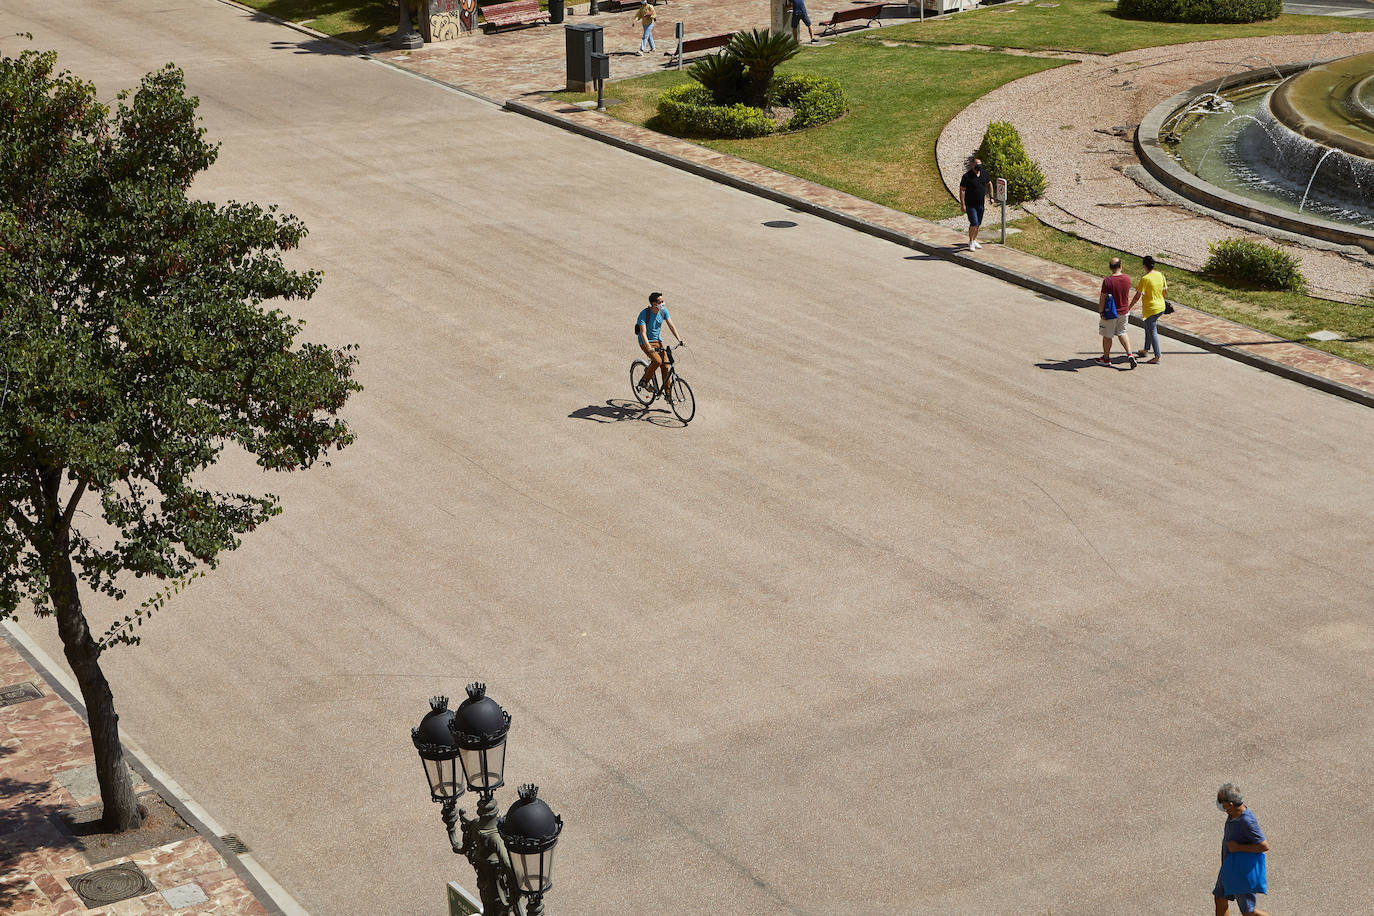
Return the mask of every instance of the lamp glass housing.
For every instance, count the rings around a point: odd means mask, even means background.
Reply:
[[[497,745],[489,748],[475,749],[460,749],[459,755],[467,785],[472,791],[489,792],[504,785],[504,770],[506,743],[504,736]]]
[[[463,781],[458,772],[458,754],[445,759],[433,759],[426,757],[421,758],[430,788],[432,801],[439,802],[455,799],[464,793]]]
[[[508,850],[518,889],[523,894],[541,894],[548,891],[552,886],[551,874],[553,855],[555,846],[551,846],[545,850],[523,854]]]

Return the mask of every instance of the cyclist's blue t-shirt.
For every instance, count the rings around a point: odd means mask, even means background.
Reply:
[[[648,341],[656,342],[661,340],[661,327],[663,323],[669,316],[666,308],[660,308],[656,316],[648,307],[640,312],[636,322],[636,326],[643,325],[646,329],[646,337]]]

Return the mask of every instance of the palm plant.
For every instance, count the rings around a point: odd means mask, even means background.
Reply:
[[[743,94],[744,82],[744,67],[739,59],[727,53],[706,55],[688,68],[687,74],[711,93],[715,103],[719,105],[729,105],[739,101]]]
[[[790,33],[778,33],[762,29],[736,32],[726,47],[725,55],[736,59],[744,68],[745,89],[744,96],[745,104],[759,108],[766,107],[775,70],[782,64],[799,53],[801,47]]]

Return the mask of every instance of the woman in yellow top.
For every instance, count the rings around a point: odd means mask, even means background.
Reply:
[[[1153,358],[1146,360],[1147,365],[1160,363],[1161,350],[1156,326],[1158,318],[1165,310],[1165,294],[1167,290],[1167,283],[1162,273],[1156,269],[1155,261],[1152,256],[1146,255],[1141,260],[1146,273],[1137,281],[1135,294],[1131,301],[1131,308],[1143,300],[1142,312],[1145,331],[1145,347],[1138,351],[1138,357],[1144,358],[1149,350],[1153,349]]]
[[[634,22],[641,24],[643,28],[640,48],[637,53],[641,55],[647,51],[655,51],[655,46],[652,33],[654,22],[656,18],[656,12],[650,0],[644,0],[634,18]]]

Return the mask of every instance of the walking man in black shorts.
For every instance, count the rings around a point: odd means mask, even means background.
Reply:
[[[977,238],[983,217],[989,179],[982,167],[981,161],[976,156],[970,158],[969,168],[962,178],[959,187],[959,195],[961,210],[966,214],[969,221],[969,250],[976,250],[982,247]]]

